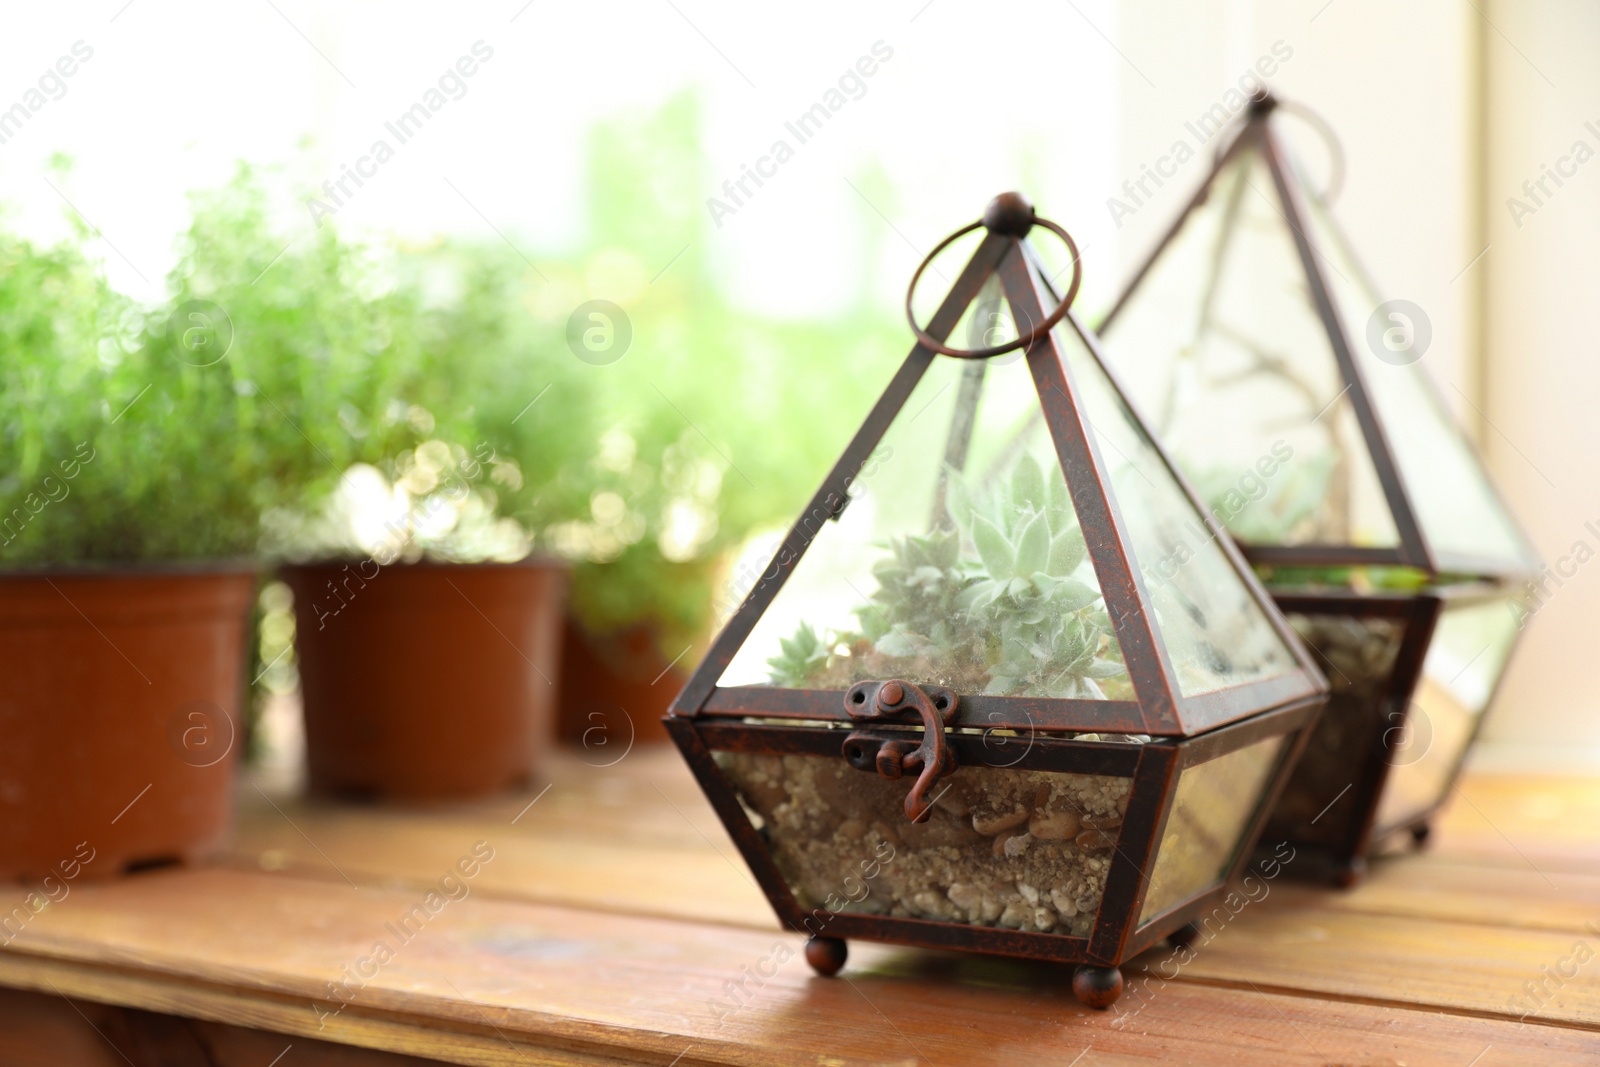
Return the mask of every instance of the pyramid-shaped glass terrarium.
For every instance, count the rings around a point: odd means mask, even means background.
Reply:
[[[1535,569],[1534,555],[1420,360],[1429,343],[1427,316],[1412,304],[1381,301],[1325,206],[1284,151],[1274,100],[1262,95],[1193,198],[1100,326],[1109,361],[1214,518],[1227,527],[1318,659],[1334,689],[1327,708],[1273,815],[1264,840],[1287,840],[1305,857],[1293,869],[1350,884],[1360,876],[1370,847],[1404,832],[1424,841],[1432,815],[1446,799],[1525,617],[1519,581]]]
[[[767,568],[674,704],[667,726],[784,924],[811,937],[807,958],[825,974],[843,965],[845,937],[1078,962],[1073,988],[1084,1002],[1106,1007],[1121,989],[1120,962],[1208,912],[1247,862],[1267,809],[1325,696],[1325,683],[1232,546],[1185,489],[1104,368],[1092,338],[1069,312],[1078,278],[1058,302],[1024,236],[1035,223],[1071,239],[1012,193],[951,239],[986,229],[968,261],[919,340]],[[945,345],[958,325],[995,317],[1002,298],[1024,335],[974,353]]]

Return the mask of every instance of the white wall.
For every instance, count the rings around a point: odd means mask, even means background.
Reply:
[[[1476,395],[1471,323],[1473,272],[1455,278],[1481,249],[1471,176],[1476,166],[1473,65],[1476,29],[1472,7],[1447,0],[1400,4],[1371,0],[1311,0],[1287,4],[1270,0],[1211,0],[1194,4],[1125,0],[1122,47],[1131,61],[1119,65],[1119,149],[1122,177],[1134,176],[1185,133],[1183,124],[1210,106],[1274,45],[1291,53],[1269,81],[1275,93],[1321,113],[1338,134],[1347,164],[1346,180],[1335,209],[1387,296],[1412,300],[1427,310],[1435,331],[1428,361],[1437,377]],[[1198,183],[1209,156],[1192,160],[1146,209],[1125,220],[1118,271],[1127,272]],[[1291,118],[1283,126],[1308,169],[1325,174],[1329,153],[1313,129]],[[1466,409],[1446,383],[1445,393]]]
[[[1491,353],[1483,408],[1491,423],[1484,442],[1503,486],[1548,563],[1571,574],[1550,582],[1544,605],[1532,619],[1501,694],[1501,715],[1489,724],[1490,758],[1600,767],[1600,682],[1596,644],[1600,605],[1600,563],[1579,564],[1576,542],[1600,553],[1600,332],[1600,67],[1600,7],[1582,0],[1552,0],[1530,5],[1505,1],[1482,5],[1494,25],[1487,38],[1489,164],[1486,185],[1489,253],[1483,259],[1488,281],[1487,349]],[[1562,166],[1576,172],[1560,187],[1548,179],[1538,205],[1521,187],[1571,154],[1581,140],[1596,157]],[[1514,220],[1507,199],[1514,197],[1535,210]]]

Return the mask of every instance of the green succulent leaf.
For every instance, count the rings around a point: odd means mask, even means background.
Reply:
[[[1009,578],[1014,574],[1016,556],[1011,543],[998,527],[986,517],[974,516],[971,535],[979,556],[990,576],[997,579]]]
[[[1123,676],[1127,673],[1124,665],[1110,660],[1095,660],[1086,665],[1079,673],[1083,677],[1099,679]]]
[[[893,657],[911,657],[917,655],[919,650],[915,641],[907,634],[899,630],[892,630],[879,638],[876,645],[877,650],[882,654]]]
[[[954,568],[958,562],[960,550],[960,537],[947,533],[931,538],[931,550],[930,554],[933,565],[946,570]]]
[[[1018,460],[1012,474],[1011,485],[1012,502],[1015,507],[1041,509],[1045,503],[1046,497],[1044,474],[1038,463],[1031,455],[1023,454]]]
[[[1082,564],[1087,554],[1086,543],[1081,529],[1073,527],[1057,534],[1050,542],[1046,569],[1050,574],[1065,578],[1069,576]]]
[[[1050,544],[1047,522],[1042,514],[1035,514],[1026,521],[1016,539],[1016,546],[1012,574],[1019,577],[1026,576],[1046,569],[1050,555]]]
[[[1057,582],[1050,595],[1052,604],[1061,612],[1074,612],[1090,606],[1100,599],[1100,593],[1086,584],[1073,579],[1064,579]]]
[[[1023,685],[1022,679],[995,673],[991,673],[990,680],[984,690],[984,695],[1007,695],[1017,692]]]
[[[1066,524],[1075,524],[1075,512],[1071,502],[1069,490],[1058,464],[1053,464],[1048,479],[1048,507],[1052,515],[1052,529],[1057,529],[1055,520],[1058,516],[1064,521],[1062,526],[1063,530]]]
[[[892,629],[892,624],[884,611],[869,604],[858,609],[856,614],[861,623],[861,635],[869,641],[876,642]]]
[[[802,622],[792,637],[779,640],[781,655],[768,660],[770,680],[773,685],[791,688],[805,688],[817,672],[826,665],[829,655],[829,647],[809,623]]]

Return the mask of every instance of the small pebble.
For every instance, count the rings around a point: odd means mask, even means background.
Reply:
[[[994,814],[973,814],[972,819],[973,829],[986,836],[992,836],[1017,827],[1028,820],[1029,814],[1027,807],[1020,806],[1012,810]]]
[[[1006,857],[1013,858],[1021,856],[1027,849],[1033,839],[1024,831],[1004,839],[1003,852]]]
[[[1086,830],[1076,836],[1075,840],[1079,847],[1088,850],[1095,850],[1113,847],[1116,841],[1116,836],[1100,830]]]
[[[1029,831],[1034,837],[1045,840],[1067,840],[1077,836],[1081,829],[1079,817],[1071,811],[1062,812],[1042,812],[1033,816],[1029,823]]]

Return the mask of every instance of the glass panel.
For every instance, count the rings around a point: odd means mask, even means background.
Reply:
[[[1360,364],[1420,527],[1434,551],[1479,559],[1491,564],[1533,566],[1534,555],[1491,487],[1485,468],[1444,403],[1423,362],[1432,332],[1425,310],[1404,301],[1382,307],[1377,289],[1356,259],[1336,222],[1316,198],[1308,194],[1308,237],[1316,250],[1356,360]]]
[[[1308,615],[1290,614],[1290,623],[1312,651],[1332,686],[1331,696],[1275,807],[1266,832],[1268,836],[1336,848],[1348,846],[1369,809],[1355,787],[1382,745],[1392,675],[1406,626],[1398,620],[1331,614]]]
[[[1281,736],[1266,739],[1181,772],[1139,920],[1140,926],[1223,879],[1244,843],[1242,839],[1261,802],[1270,776],[1277,767],[1285,738]]]
[[[1219,520],[1241,540],[1265,544],[1338,544],[1394,546],[1397,534],[1337,366],[1326,329],[1311,300],[1304,272],[1270,174],[1258,152],[1251,148],[1214,179],[1208,200],[1194,210],[1142,279],[1115,320],[1101,331],[1109,358],[1139,408]]]
[[[828,911],[908,917],[1087,937],[1092,930],[1132,784],[1129,778],[968,766],[941,781],[936,804],[926,823],[910,824],[902,808],[909,784],[853,769],[839,757],[716,752],[715,757],[765,841],[779,870],[803,909]]]
[[[1520,613],[1513,598],[1447,608],[1439,618],[1402,733],[1390,736],[1386,756],[1392,766],[1379,806],[1376,825],[1381,831],[1424,814],[1443,800],[1454,772],[1502,674],[1519,632]]]
[[[1191,696],[1297,671],[1298,663],[1235,568],[1143,428],[1075,330],[1057,330],[1058,342],[1063,345],[1080,405],[1090,423],[1141,572],[1152,599],[1156,623],[1174,667],[1181,693]]]
[[[1039,404],[1026,363],[1019,359],[968,362],[937,357],[851,486],[851,502],[839,520],[808,523],[816,537],[718,681],[721,686],[756,685],[843,690],[859,679],[892,677],[950,687],[958,692],[1092,699],[1132,699],[1132,692],[1058,462],[1046,433],[1026,430]]]

